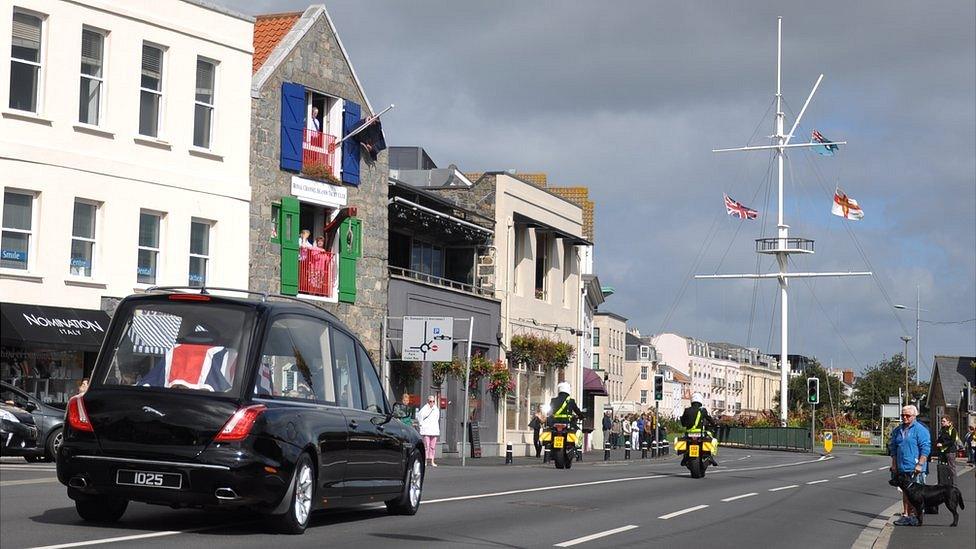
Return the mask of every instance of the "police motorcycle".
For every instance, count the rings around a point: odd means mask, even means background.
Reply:
[[[569,396],[571,386],[566,382],[562,382],[557,385],[558,396],[552,399],[546,411],[547,415],[547,427],[540,435],[540,441],[549,453],[554,464],[557,469],[570,469],[574,458],[577,454],[577,450],[581,445],[582,438],[574,420],[576,416],[583,416],[574,399]]]
[[[681,465],[688,468],[692,478],[703,478],[709,464],[717,464],[713,456],[717,454],[718,442],[706,428],[714,423],[702,407],[702,395],[696,392],[691,399],[692,405],[686,409],[682,417],[682,423],[686,429],[685,435],[675,438],[674,449],[677,454],[682,456]]]

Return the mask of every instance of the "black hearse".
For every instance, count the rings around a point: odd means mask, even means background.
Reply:
[[[219,289],[160,288],[120,302],[98,358],[88,391],[69,400],[63,442],[57,462],[58,476],[82,519],[103,522],[119,520],[130,500],[179,507],[244,507],[268,514],[281,532],[303,533],[312,510],[383,500],[391,514],[416,514],[420,504],[425,460],[419,434],[397,419],[401,405],[389,406],[372,360],[356,337],[331,313],[302,301],[243,292],[246,298],[211,294]]]

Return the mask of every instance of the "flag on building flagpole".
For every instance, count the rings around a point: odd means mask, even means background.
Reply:
[[[864,213],[856,200],[846,195],[838,186],[835,190],[831,212],[835,215],[851,220],[859,220],[864,217]]]
[[[728,215],[738,217],[741,219],[757,219],[759,211],[751,209],[732,199],[727,194],[723,194]]]
[[[816,147],[818,154],[825,156],[833,156],[834,152],[835,151],[839,150],[839,146],[833,143],[828,139],[823,136],[820,132],[814,129],[811,136],[813,142],[826,144],[822,147]]]

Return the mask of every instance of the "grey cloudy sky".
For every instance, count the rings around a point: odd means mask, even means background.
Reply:
[[[956,321],[976,318],[976,10],[972,1],[755,2],[751,1],[691,2],[357,1],[326,2],[373,106],[398,105],[383,121],[389,144],[423,146],[439,165],[454,163],[466,171],[511,169],[548,173],[551,185],[587,185],[596,204],[597,275],[618,292],[603,307],[621,314],[644,333],[672,331],[716,341],[746,343],[779,354],[779,327],[776,282],[761,281],[754,300],[752,281],[691,281],[681,295],[688,273],[755,272],[754,238],[775,233],[775,182],[768,174],[770,156],[765,153],[712,154],[710,149],[763,143],[772,130],[771,106],[775,89],[776,16],[784,16],[784,89],[789,125],[821,71],[826,77],[801,123],[803,141],[814,127],[831,139],[849,141],[833,159],[793,151],[787,175],[786,217],[793,235],[816,239],[817,254],[794,258],[793,270],[875,270],[878,279],[824,279],[791,285],[791,351],[816,356],[826,363],[858,369],[901,350],[903,329],[878,287],[881,283],[893,303],[913,302],[916,284],[920,287],[924,320]],[[976,354],[976,324],[922,324],[922,359],[936,354]],[[831,193],[837,184],[863,205],[866,220],[855,224],[830,215]],[[216,0],[248,14],[301,10],[309,4],[300,0]],[[722,192],[762,212],[759,220],[745,223],[725,216]],[[914,314],[900,312],[903,327],[914,331]],[[774,262],[764,256],[759,269],[772,270]]]

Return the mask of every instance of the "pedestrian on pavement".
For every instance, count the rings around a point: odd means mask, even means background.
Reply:
[[[542,405],[540,405],[532,417],[528,425],[531,430],[532,428],[533,436],[533,443],[537,459],[541,456],[542,444],[540,440],[540,432],[543,425],[545,424],[546,416],[542,409]]]
[[[637,449],[641,448],[644,441],[644,427],[646,420],[646,414],[640,414],[637,419],[635,428],[636,434],[632,439],[636,442],[632,442],[632,448]]]
[[[965,436],[965,447],[967,454],[967,464],[976,464],[976,426],[970,425]]]
[[[614,414],[611,429],[611,442],[613,449],[617,449],[619,446],[622,427],[620,417]]]
[[[433,467],[438,467],[434,461],[436,450],[437,440],[440,434],[439,423],[439,411],[436,401],[435,395],[429,395],[426,404],[417,412],[417,420],[419,424],[419,433],[424,440],[427,463]]]
[[[890,437],[889,452],[892,458],[890,470],[893,475],[903,475],[913,477],[918,484],[925,485],[925,466],[931,447],[931,438],[929,430],[916,420],[918,412],[914,405],[905,405],[901,412],[902,424],[893,430]],[[903,517],[893,523],[900,526],[917,524],[917,518],[913,516],[914,510],[903,492]]]
[[[632,416],[629,414],[624,417],[621,426],[624,444],[626,446],[627,442],[631,441],[631,436],[633,429],[632,421],[631,420]]]
[[[955,456],[958,445],[958,435],[949,417],[944,415],[941,419],[941,425],[935,446],[935,455],[939,458],[940,464],[944,464],[948,469],[950,474],[947,482],[943,482],[944,480],[940,474],[939,484],[954,484],[954,480],[956,472],[955,460]]]
[[[635,450],[640,448],[639,444],[641,428],[640,420],[638,415],[634,414],[631,421],[631,425],[632,429],[631,434],[631,448]]]
[[[611,442],[612,447],[612,428],[613,422],[612,417],[612,413],[610,410],[606,410],[604,416],[602,420],[602,429],[604,434],[605,440]]]

